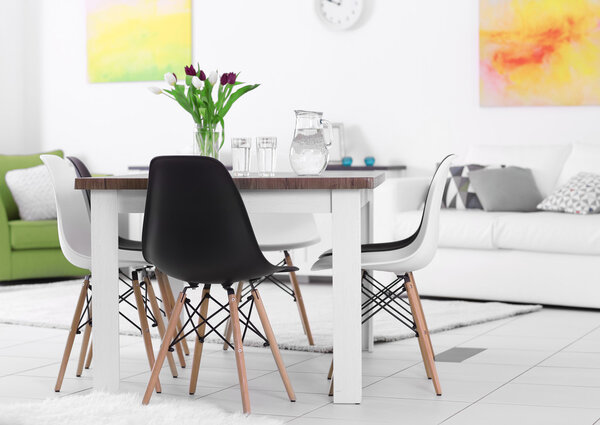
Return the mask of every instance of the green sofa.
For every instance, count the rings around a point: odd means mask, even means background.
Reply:
[[[74,266],[63,256],[60,247],[56,220],[24,221],[20,219],[17,206],[5,181],[5,176],[8,171],[15,169],[27,168],[42,164],[38,154],[32,155],[0,155],[0,281],[46,278],[81,276],[90,272]],[[63,152],[58,150],[47,153],[63,157]]]

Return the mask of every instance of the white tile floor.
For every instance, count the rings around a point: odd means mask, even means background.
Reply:
[[[329,382],[325,379],[331,355],[284,351],[283,356],[297,394],[297,403],[289,403],[268,349],[246,348],[246,356],[253,413],[275,416],[294,425],[323,424],[393,423],[416,424],[589,424],[600,423],[600,313],[585,311],[546,308],[541,312],[431,335],[437,353],[456,346],[486,348],[486,350],[460,363],[437,363],[444,394],[440,398],[434,395],[431,383],[426,379],[415,339],[376,345],[375,351],[363,355],[364,396],[362,405],[333,405],[327,394]],[[70,366],[61,393],[54,393],[53,387],[67,331],[7,325],[0,325],[0,404],[20,400],[67,396],[91,390],[93,367],[80,378],[73,376],[79,346],[75,345]],[[202,397],[230,411],[241,411],[234,357],[231,351],[224,352],[219,345],[206,345],[195,399]],[[142,341],[136,337],[122,337],[122,390],[142,394],[149,376]],[[188,397],[189,369],[181,371],[179,378],[173,379],[166,368],[161,378],[163,393],[154,397]]]

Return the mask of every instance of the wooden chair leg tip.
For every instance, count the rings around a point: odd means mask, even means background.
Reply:
[[[76,377],[81,377],[81,375],[79,374],[77,374]]]

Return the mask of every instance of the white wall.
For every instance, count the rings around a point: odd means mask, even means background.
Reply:
[[[416,169],[430,170],[434,162],[450,151],[460,152],[471,143],[565,143],[573,141],[600,142],[599,110],[595,107],[480,108],[478,104],[478,2],[474,0],[424,0],[420,1],[366,0],[366,17],[355,30],[336,33],[325,28],[316,17],[313,0],[195,0],[194,5],[194,57],[207,70],[218,66],[221,71],[242,71],[242,80],[263,83],[260,88],[249,94],[233,107],[227,120],[227,135],[277,135],[280,143],[279,167],[288,168],[287,153],[294,126],[293,110],[297,108],[325,111],[325,118],[346,123],[350,154],[358,161],[367,154],[373,154],[379,163],[406,163]],[[41,141],[44,148],[60,147],[89,161],[93,171],[120,171],[130,164],[146,163],[155,155],[182,151],[191,145],[192,122],[179,107],[166,98],[153,96],[145,88],[153,83],[88,84],[86,80],[85,11],[83,1],[57,0],[43,2],[38,0],[40,6],[41,58]]]
[[[15,153],[22,147],[23,139],[23,82],[20,74],[23,68],[23,33],[24,9],[22,3],[18,0],[6,0],[1,4],[0,15],[0,80],[2,89],[0,91],[0,153]]]
[[[39,133],[40,117],[39,86],[40,81],[39,70],[39,32],[37,23],[41,17],[37,9],[37,0],[0,0],[0,154],[17,154],[39,152],[41,144],[41,138]]]

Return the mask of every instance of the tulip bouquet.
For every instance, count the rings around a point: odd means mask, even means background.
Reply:
[[[165,89],[151,86],[150,91],[156,94],[163,94],[178,102],[181,107],[191,115],[196,125],[195,140],[195,151],[202,155],[218,157],[218,153],[224,142],[225,117],[235,101],[248,92],[257,88],[260,84],[246,84],[237,80],[239,73],[224,73],[219,77],[218,72],[214,71],[207,77],[204,71],[198,66],[198,71],[191,65],[185,67],[185,81],[179,83],[175,73],[166,73],[164,77],[165,81],[171,88]],[[220,124],[221,133],[216,130]],[[212,98],[215,91],[217,98]]]

